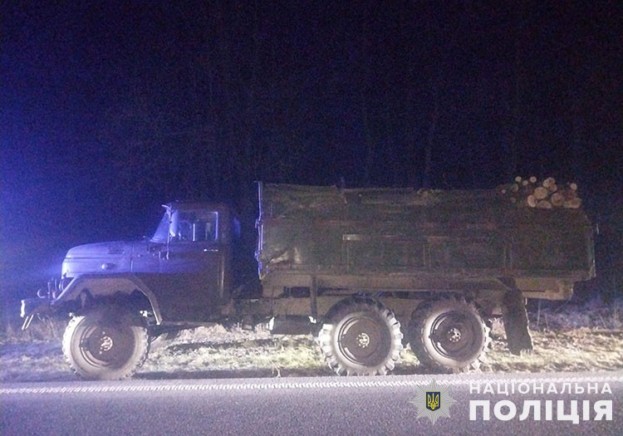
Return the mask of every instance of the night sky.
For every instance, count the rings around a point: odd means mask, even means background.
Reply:
[[[344,184],[348,187],[387,186],[452,189],[492,188],[519,175],[578,182],[589,215],[603,227],[609,242],[603,264],[610,268],[620,262],[623,233],[623,4],[619,1],[553,2],[462,1],[318,2],[291,1],[135,1],[2,2],[0,14],[0,136],[2,273],[9,277],[45,278],[58,273],[63,253],[74,244],[140,236],[153,232],[164,202],[176,199],[210,199],[227,201],[244,211],[253,206],[254,180],[307,184]],[[30,258],[40,259],[37,268],[23,267]]]

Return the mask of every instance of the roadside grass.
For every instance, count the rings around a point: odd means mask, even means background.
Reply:
[[[159,339],[153,342],[149,358],[134,377],[148,379],[171,378],[287,377],[332,375],[311,335],[285,336],[272,336],[267,330],[248,331],[236,326],[228,328],[217,325],[183,331],[173,339]],[[495,320],[492,331],[492,348],[486,356],[480,370],[484,372],[542,372],[609,371],[623,370],[623,299],[606,306],[595,303],[582,305],[566,304],[530,311],[531,331],[535,348],[534,352],[515,357],[507,350],[502,322]],[[28,332],[8,331],[0,338],[0,382],[70,380],[74,379],[63,357],[60,344],[64,322],[35,323]],[[405,350],[395,372],[399,374],[428,374],[410,350]]]

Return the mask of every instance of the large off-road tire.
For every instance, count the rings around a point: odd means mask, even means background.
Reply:
[[[63,337],[63,352],[73,371],[82,378],[90,380],[114,380],[121,379],[131,376],[143,363],[148,355],[149,343],[146,326],[139,315],[116,306],[101,306],[74,317],[70,320]]]
[[[328,364],[338,375],[383,375],[392,370],[400,358],[400,353],[403,348],[400,324],[392,312],[378,303],[371,300],[353,300],[338,307],[327,322],[323,326],[318,335],[318,342]]]
[[[490,341],[490,329],[479,313],[475,306],[464,301],[447,299],[429,303],[425,303],[414,312],[408,331],[409,340],[412,350],[423,365],[444,372],[459,372],[478,368]]]

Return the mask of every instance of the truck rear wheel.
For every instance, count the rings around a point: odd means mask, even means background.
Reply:
[[[63,352],[73,371],[82,378],[90,380],[114,380],[121,379],[131,376],[146,359],[149,346],[147,330],[139,315],[118,307],[99,307],[71,319],[65,331],[63,338]]]
[[[490,330],[474,306],[463,301],[451,300],[443,300],[432,303],[425,304],[414,312],[408,331],[409,339],[412,350],[423,365],[437,369],[456,372],[478,367],[490,340],[489,334]]]
[[[357,300],[344,304],[335,311],[328,322],[324,324],[318,336],[318,342],[329,366],[339,375],[382,375],[394,369],[395,363],[399,360],[402,347],[402,334],[400,330],[400,324],[392,312],[376,302],[369,300]]]

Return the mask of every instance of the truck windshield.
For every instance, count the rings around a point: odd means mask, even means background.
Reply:
[[[161,243],[166,243],[170,224],[168,212],[165,212],[151,240],[152,242]]]

